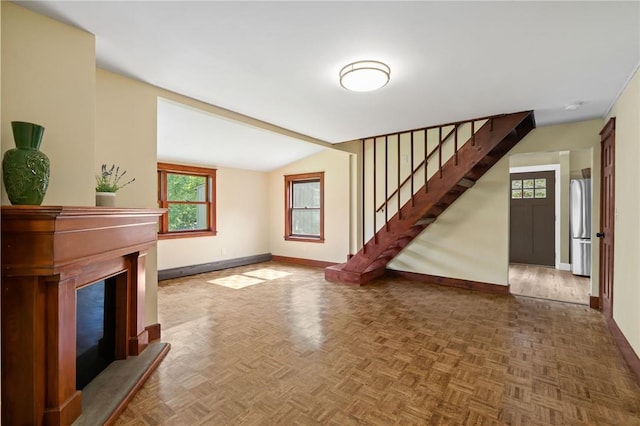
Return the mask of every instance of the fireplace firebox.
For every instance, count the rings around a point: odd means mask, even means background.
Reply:
[[[158,219],[164,209],[130,209],[89,207],[26,206],[2,206],[1,216],[2,280],[1,306],[2,358],[1,376],[2,388],[2,424],[69,425],[82,413],[81,389],[89,378],[77,370],[93,350],[107,357],[97,364],[108,362],[109,358],[123,360],[140,354],[152,339],[159,339],[160,324],[145,325],[144,312],[145,290],[145,261],[148,250],[156,244]],[[92,336],[98,349],[91,349],[78,339],[78,333],[89,336],[93,331],[82,328],[87,324],[86,314],[77,311],[89,302],[108,308],[108,313],[98,313],[101,330]],[[84,295],[86,291],[103,294],[100,301],[87,301]],[[97,313],[90,309],[89,314]]]
[[[116,277],[111,277],[77,289],[76,314],[76,389],[81,390],[109,365],[115,360],[116,320]]]

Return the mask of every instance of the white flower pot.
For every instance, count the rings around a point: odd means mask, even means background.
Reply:
[[[116,192],[96,192],[96,206],[111,207],[115,207],[116,196]]]

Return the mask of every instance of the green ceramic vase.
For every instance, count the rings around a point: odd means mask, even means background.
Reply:
[[[48,157],[43,153],[39,151],[44,131],[44,127],[33,123],[15,121],[11,122],[16,147],[5,152],[2,163],[3,171],[3,180],[10,202],[15,205],[40,205],[44,198],[49,182],[50,164]]]

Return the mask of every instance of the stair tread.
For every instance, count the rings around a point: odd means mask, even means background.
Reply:
[[[470,188],[475,185],[475,180],[471,179],[464,177],[466,178],[461,179],[457,184],[457,186],[465,187],[466,188]]]
[[[416,224],[428,225],[434,223],[436,219],[435,217],[426,217],[428,218],[423,218],[419,220]]]

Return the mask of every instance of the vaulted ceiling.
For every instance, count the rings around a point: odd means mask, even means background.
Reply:
[[[285,2],[85,1],[81,2],[33,1],[16,3],[95,33],[98,66],[331,143],[379,134],[506,112],[534,109],[538,126],[603,117],[640,62],[640,2],[588,1],[560,2],[377,2],[327,2],[297,1]],[[391,66],[390,84],[376,92],[358,93],[346,91],[338,83],[338,72],[346,63],[364,59],[377,59]],[[580,104],[579,109],[567,110],[569,104]]]

